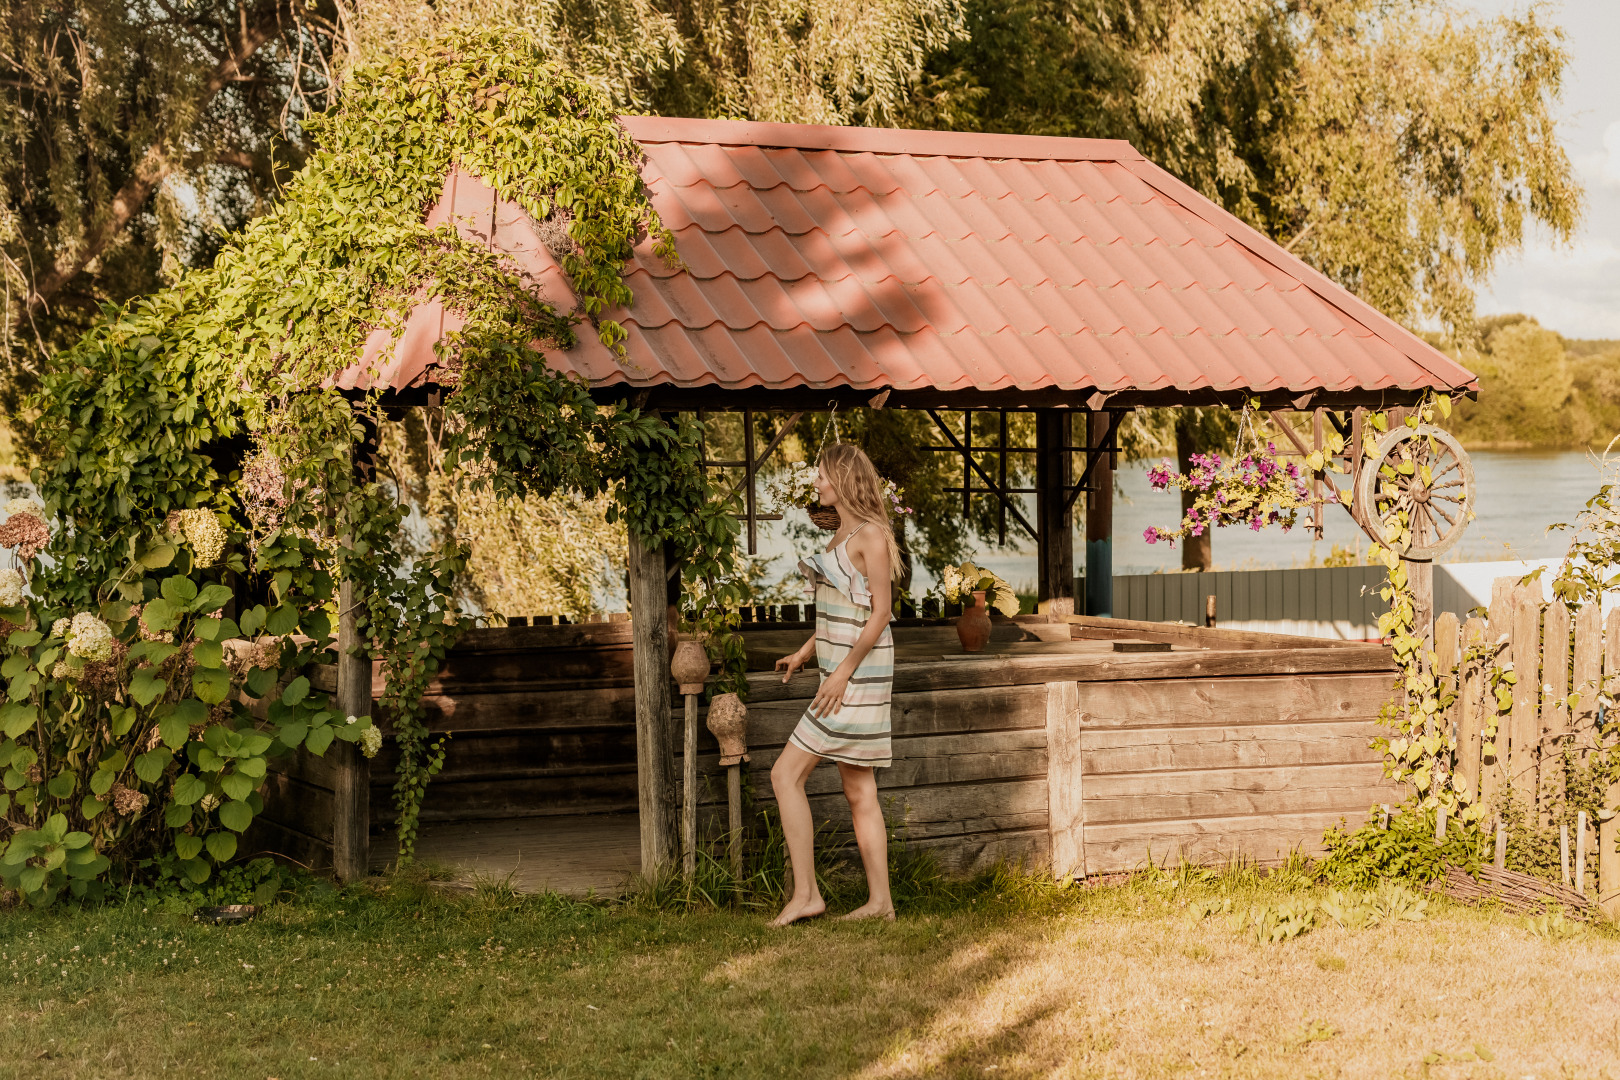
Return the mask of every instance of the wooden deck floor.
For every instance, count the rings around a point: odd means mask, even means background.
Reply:
[[[417,860],[454,869],[457,883],[471,885],[480,880],[509,880],[518,892],[555,891],[573,897],[619,895],[640,862],[638,814],[623,814],[553,815],[497,820],[422,825],[417,844]],[[384,868],[392,851],[388,846],[373,844],[374,868]]]

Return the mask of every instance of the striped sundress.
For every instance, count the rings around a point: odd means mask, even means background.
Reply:
[[[886,767],[891,764],[890,721],[894,650],[891,629],[886,625],[879,639],[850,678],[840,711],[823,717],[813,716],[808,707],[790,738],[792,742],[811,754],[849,764],[870,767]],[[816,655],[822,681],[834,672],[856,642],[872,614],[872,597],[866,578],[853,565],[846,550],[848,537],[829,552],[820,552],[800,561],[799,568],[807,580],[806,594],[814,596],[816,607]]]

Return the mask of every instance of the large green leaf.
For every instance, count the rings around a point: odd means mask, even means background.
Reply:
[[[250,794],[255,786],[254,780],[238,771],[222,775],[220,782],[223,793],[229,798],[235,800],[243,800]]]
[[[202,838],[194,835],[180,834],[174,838],[175,850],[180,859],[185,860],[194,858],[201,852],[203,845]]]
[[[198,802],[207,794],[207,784],[199,777],[194,774],[183,774],[176,780],[174,790],[174,799],[177,804],[189,806]]]
[[[277,606],[269,615],[266,625],[267,632],[274,636],[284,636],[293,632],[297,629],[298,621],[298,611],[293,605],[283,603]]]
[[[77,785],[77,774],[71,771],[64,770],[51,778],[47,784],[47,790],[54,798],[65,799],[72,795]]]
[[[183,611],[189,609],[192,602],[198,595],[197,585],[188,577],[181,575],[176,575],[164,579],[160,587],[162,597],[177,609]]]
[[[229,673],[222,668],[214,667],[197,667],[193,673],[193,689],[198,698],[210,704],[220,704],[228,697],[230,690]]]
[[[236,832],[244,832],[249,826],[253,818],[253,810],[246,801],[234,800],[223,803],[218,810],[218,819],[223,826]]]
[[[164,543],[151,547],[144,551],[140,557],[141,564],[148,569],[160,569],[168,566],[173,562],[176,552],[175,546]]]
[[[195,884],[200,884],[208,880],[211,873],[211,868],[207,861],[200,858],[186,859],[182,864],[182,873]]]
[[[309,694],[311,687],[308,678],[300,675],[289,683],[282,695],[281,700],[283,704],[291,706],[303,701]]]
[[[205,845],[210,855],[219,863],[226,863],[236,854],[238,843],[237,837],[233,832],[223,831],[216,831],[208,835],[205,841]]]
[[[327,723],[312,729],[306,738],[305,743],[310,752],[322,757],[333,740],[335,733],[334,728]]]
[[[152,704],[167,688],[167,682],[156,674],[155,669],[143,668],[136,670],[131,679],[130,694],[143,707]]]
[[[0,727],[7,738],[16,738],[34,726],[37,713],[35,706],[31,704],[18,702],[0,706]]]
[[[134,768],[137,776],[146,783],[155,783],[174,756],[166,747],[159,747],[140,755],[134,761]]]
[[[158,727],[163,744],[172,750],[177,750],[187,742],[190,736],[190,726],[183,715],[177,711],[173,711],[158,720]]]
[[[145,603],[141,617],[142,624],[151,632],[158,633],[172,631],[178,623],[180,613],[173,604],[166,599],[159,597]]]
[[[234,593],[226,586],[215,583],[210,583],[201,590],[191,605],[193,611],[206,614],[216,611],[234,598]]]

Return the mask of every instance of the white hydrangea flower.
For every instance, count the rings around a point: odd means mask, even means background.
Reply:
[[[73,673],[67,664],[65,660],[57,660],[53,667],[51,674],[51,678],[58,681],[67,679],[71,677]]]
[[[367,758],[374,758],[382,747],[383,736],[379,728],[372,726],[364,730],[361,734],[359,742],[362,754]]]
[[[71,622],[70,618],[64,617],[58,619],[52,624],[51,633],[51,637],[64,637],[70,632],[71,626]]]
[[[108,625],[97,617],[88,613],[78,613],[73,618],[68,638],[68,652],[93,662],[109,660],[113,653],[114,637]]]
[[[217,808],[220,804],[220,797],[216,794],[211,793],[204,796],[200,801],[200,805],[204,812],[211,812]]]
[[[42,505],[32,499],[25,497],[10,499],[0,508],[8,518],[18,513],[28,513],[43,519],[44,514]]]
[[[22,576],[18,570],[11,568],[0,569],[0,607],[10,608],[19,606],[23,602],[24,588],[24,582]]]
[[[213,511],[205,509],[190,509],[179,512],[181,531],[193,548],[198,567],[213,566],[222,555],[226,544],[226,535],[219,525],[217,517]]]
[[[943,569],[941,584],[947,600],[953,602],[957,600],[961,592],[962,576],[960,570],[955,566],[948,566]]]

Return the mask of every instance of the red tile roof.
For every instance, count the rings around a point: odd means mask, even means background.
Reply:
[[[627,354],[617,356],[584,327],[579,345],[548,360],[599,385],[781,391],[785,389],[935,391],[958,396],[1013,391],[1119,393],[1121,403],[1247,392],[1407,398],[1424,389],[1476,388],[1473,374],[1119,141],[628,117],[623,122],[647,153],[644,173],[654,206],[674,233],[683,268],[667,267],[643,242],[626,271],[636,299],[629,311],[609,312],[628,329]],[[466,171],[456,170],[428,221],[453,220],[464,236],[508,254],[543,297],[565,311],[576,307],[568,281],[522,211]],[[339,378],[345,387],[381,381],[399,389],[431,380],[434,341],[458,320],[434,301],[417,308],[393,351],[382,329],[367,340],[362,361]]]

